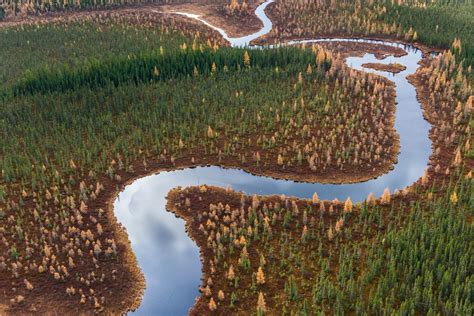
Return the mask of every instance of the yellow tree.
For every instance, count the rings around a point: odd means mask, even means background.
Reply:
[[[218,297],[219,301],[223,301],[225,298],[224,292],[221,290],[219,290],[218,295]]]
[[[312,197],[312,200],[313,204],[317,204],[319,202],[319,198],[317,193],[315,192]]]
[[[343,218],[341,218],[336,222],[335,227],[335,231],[338,233],[340,233],[342,229],[343,223],[344,223]]]
[[[456,152],[455,157],[453,164],[455,166],[460,166],[462,162],[462,160],[461,151],[459,147]]]
[[[234,270],[233,265],[231,265],[228,270],[227,275],[227,279],[230,280],[234,280],[235,278],[235,274]]]
[[[381,200],[382,204],[389,204],[391,199],[390,198],[390,192],[388,188],[385,188],[385,189],[381,197]]]
[[[240,6],[237,0],[231,0],[231,2],[229,6],[230,10],[232,13],[237,10],[238,10]]]
[[[353,205],[350,198],[349,196],[345,202],[344,208],[344,212],[349,213],[351,213],[353,208]]]
[[[248,67],[250,67],[250,56],[248,52],[249,51],[245,51],[244,58],[244,65]]]
[[[265,278],[263,270],[261,266],[258,269],[256,276],[257,285],[258,284],[260,285],[265,283]]]
[[[451,194],[450,198],[450,202],[451,200],[452,204],[456,204],[458,201],[458,197],[456,191],[455,191]]]
[[[212,297],[211,298],[208,305],[210,311],[213,311],[217,309],[217,306],[215,302]]]
[[[212,138],[214,137],[214,133],[211,127],[209,125],[208,127],[207,134],[208,138]]]
[[[242,12],[246,12],[248,9],[248,4],[245,0],[242,2],[241,9],[240,11]]]
[[[369,194],[366,200],[367,204],[371,205],[375,203],[375,196],[372,192],[370,193]]]
[[[281,154],[279,154],[277,158],[277,164],[281,166],[285,163],[284,162],[283,158]]]
[[[318,53],[316,59],[317,65],[320,66],[325,62],[326,56],[324,51],[321,47],[318,51]]]
[[[330,227],[327,232],[328,238],[330,241],[333,239],[334,235],[332,227]]]

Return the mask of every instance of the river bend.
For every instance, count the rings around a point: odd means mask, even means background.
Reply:
[[[342,39],[334,38],[296,41],[289,41],[289,45],[329,41],[346,41],[375,42],[403,48],[408,54],[399,58],[391,56],[381,60],[376,59],[374,55],[368,54],[362,57],[350,57],[346,62],[352,68],[385,76],[396,84],[396,102],[395,127],[400,137],[400,152],[397,163],[392,171],[375,179],[360,183],[336,185],[332,184],[302,183],[252,175],[241,170],[216,167],[201,167],[160,173],[142,178],[127,186],[114,203],[114,209],[118,220],[126,229],[139,265],[144,273],[146,281],[146,288],[141,306],[134,314],[141,315],[185,315],[199,295],[198,288],[201,282],[201,265],[198,247],[186,234],[183,220],[177,218],[165,210],[166,196],[170,190],[178,186],[186,187],[205,184],[225,187],[229,185],[236,190],[258,195],[282,194],[311,199],[312,193],[317,192],[320,198],[345,200],[349,195],[353,201],[363,201],[370,192],[379,196],[387,186],[391,192],[409,186],[421,176],[426,168],[431,150],[431,142],[428,136],[430,125],[424,120],[421,107],[416,98],[415,88],[407,81],[406,76],[415,73],[423,53],[413,47],[396,43],[357,39]],[[263,29],[253,34],[238,38],[230,38],[225,31],[212,25],[195,14],[174,12],[198,20],[216,30],[235,47],[248,46],[250,42],[270,32],[272,28],[272,23],[265,13],[265,8],[275,0],[269,0],[259,6],[255,12],[263,24]],[[362,68],[362,64],[371,62],[382,63],[399,63],[407,67],[405,71],[395,74]]]

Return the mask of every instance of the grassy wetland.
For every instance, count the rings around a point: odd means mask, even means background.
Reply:
[[[406,70],[400,63],[381,63],[384,59],[407,54],[403,49],[376,43],[331,42],[260,49],[230,47],[217,32],[200,23],[178,15],[156,13],[161,7],[186,4],[191,12],[199,2],[101,2],[7,1],[0,11],[0,314],[45,314],[53,311],[68,314],[121,314],[139,308],[147,281],[137,262],[126,231],[116,220],[112,204],[118,193],[134,180],[161,171],[209,165],[241,169],[256,175],[319,183],[354,183],[374,179],[392,171],[403,148],[395,124],[397,91],[389,77],[350,68],[345,62],[349,57],[373,53],[381,62],[362,66],[395,73]],[[417,98],[430,125],[431,154],[426,171],[417,170],[421,178],[408,187],[376,197],[371,194],[363,201],[320,199],[317,193],[304,200],[283,195],[258,196],[207,185],[172,189],[168,195],[167,209],[186,221],[187,233],[201,250],[202,274],[201,294],[189,314],[286,315],[347,314],[442,314],[471,315],[474,308],[472,297],[473,269],[473,145],[472,41],[472,4],[468,1],[447,2],[415,1],[359,1],[275,1],[266,10],[274,23],[272,32],[257,41],[271,43],[293,39],[354,36],[415,43],[424,53],[420,66],[407,80],[415,86]],[[228,22],[230,26],[256,20],[252,13],[259,2],[213,1],[201,5],[220,23]],[[435,57],[428,51],[443,51]]]

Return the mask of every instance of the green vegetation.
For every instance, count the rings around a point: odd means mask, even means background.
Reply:
[[[100,8],[142,4],[159,4],[180,3],[187,2],[184,0],[38,0],[34,1],[24,0],[4,0],[0,5],[0,12],[4,12],[7,16],[14,16],[26,14],[35,14],[53,11],[57,11],[75,9],[93,9]]]
[[[207,273],[203,287],[204,298],[196,308],[201,311],[211,309],[210,300],[219,301],[219,309],[233,313],[256,312],[260,309],[269,314],[294,315],[337,314],[355,313],[359,315],[374,314],[383,311],[389,314],[406,315],[418,314],[435,315],[440,311],[455,315],[471,315],[474,311],[472,298],[474,250],[472,244],[474,229],[471,220],[474,213],[473,182],[456,173],[458,180],[417,194],[418,201],[407,202],[404,194],[394,196],[389,206],[364,202],[353,209],[348,207],[348,203],[336,203],[328,201],[300,201],[285,197],[251,197],[217,188],[190,188],[172,191],[169,196],[178,209],[177,214],[192,214],[189,221],[193,229],[192,234],[205,254],[206,262],[215,262],[213,274],[209,265],[204,268]],[[223,291],[222,300],[217,297],[218,291]],[[202,208],[203,201],[210,207],[206,210]],[[201,206],[193,209],[194,202]],[[259,297],[264,296],[263,306]]]
[[[433,314],[441,310],[458,315],[468,315],[474,313],[474,308],[471,295],[471,290],[474,284],[472,267],[473,249],[471,244],[474,237],[474,229],[469,220],[473,215],[474,205],[472,195],[474,188],[471,181],[463,180],[446,189],[445,195],[425,205],[416,203],[410,208],[406,207],[400,211],[410,213],[409,217],[402,230],[397,230],[392,224],[385,235],[379,233],[368,254],[367,262],[372,266],[365,275],[367,281],[379,276],[371,292],[368,305],[374,310],[381,309],[392,312],[408,313],[414,310],[424,314]],[[451,198],[456,189],[460,190],[460,200],[456,203],[452,203]]]
[[[434,4],[430,4],[423,8],[412,5],[401,5],[387,6],[387,11],[378,18],[389,24],[397,23],[402,26],[404,31],[409,31],[411,27],[417,34],[417,41],[422,43],[431,47],[436,47],[449,48],[452,42],[457,38],[461,40],[462,48],[459,55],[461,59],[465,59],[468,65],[474,65],[474,33],[472,30],[474,27],[474,3],[471,1],[438,1]]]
[[[92,63],[85,61],[86,66],[73,68],[62,66],[47,70],[42,68],[34,74],[28,73],[11,86],[17,97],[7,96],[1,109],[5,139],[3,146],[2,174],[4,182],[31,181],[31,177],[46,185],[50,180],[34,170],[36,165],[58,171],[61,176],[75,171],[71,166],[71,160],[84,172],[104,173],[111,167],[109,163],[120,155],[126,169],[137,160],[165,154],[167,160],[191,155],[197,157],[202,147],[207,155],[217,154],[221,157],[238,157],[241,162],[256,165],[281,164],[281,168],[308,166],[315,173],[335,165],[341,168],[348,164],[362,165],[387,159],[382,153],[382,146],[394,143],[385,135],[391,128],[388,117],[381,115],[388,106],[389,95],[381,82],[368,80],[363,86],[361,79],[346,80],[341,87],[333,88],[332,76],[349,76],[347,69],[335,70],[340,60],[328,72],[329,62],[321,62],[319,66],[308,67],[315,58],[312,52],[294,48],[251,52],[249,62],[245,62],[246,50],[185,50],[181,48],[162,55],[158,52],[138,57],[120,57]],[[354,91],[353,96],[362,99],[356,107],[342,91]],[[356,145],[365,142],[363,133],[368,133],[373,144],[363,147]],[[364,99],[362,91],[379,96],[369,102]],[[309,127],[314,120],[321,123],[317,130]],[[256,148],[256,156],[249,155],[245,149]],[[284,144],[290,144],[285,153],[277,150]],[[329,146],[335,138],[348,141]],[[376,156],[371,156],[371,147],[376,145]],[[345,120],[346,130],[336,128]],[[360,117],[367,115],[366,123],[360,123]],[[303,130],[297,139],[292,138],[299,131]],[[320,133],[325,129],[331,129],[326,133]]]
[[[33,73],[29,72],[12,87],[15,95],[57,91],[62,92],[83,87],[94,88],[102,87],[111,84],[115,86],[131,83],[139,84],[154,81],[167,81],[191,76],[200,77],[208,77],[216,73],[227,72],[231,74],[240,73],[247,68],[251,68],[256,71],[281,67],[289,75],[297,76],[299,72],[304,71],[307,65],[314,62],[314,56],[311,52],[295,48],[281,48],[273,50],[254,50],[248,65],[244,65],[244,57],[247,50],[224,48],[214,51],[201,45],[201,47],[193,49],[182,48],[178,51],[156,51],[120,57],[115,57],[105,60],[86,60],[83,65],[73,68],[68,65],[54,69],[46,68]]]
[[[296,36],[303,37],[336,35],[340,34],[356,36],[396,37],[408,41],[416,41],[431,46],[449,48],[456,38],[461,40],[462,46],[460,57],[466,60],[466,65],[472,65],[474,61],[474,13],[474,5],[471,0],[449,1],[411,0],[396,1],[388,0],[364,0],[332,1],[328,0],[309,2],[296,0],[278,1],[273,16],[277,23],[275,35],[282,38]]]
[[[67,64],[71,68],[81,65],[87,59],[93,59],[102,60],[120,56],[136,55],[145,51],[159,50],[161,46],[166,46],[166,50],[177,50],[185,42],[188,46],[192,45],[193,39],[200,32],[202,37],[207,35],[203,30],[180,29],[180,25],[172,26],[171,21],[157,15],[152,18],[140,16],[128,15],[124,14],[117,16],[105,14],[101,16],[94,16],[79,20],[65,21],[43,24],[24,25],[20,27],[0,28],[0,82],[3,88],[10,85],[27,71],[33,72],[46,67],[53,69],[63,64]],[[165,25],[157,29],[156,25]]]
[[[209,126],[219,130],[226,128],[225,133],[234,133],[245,132],[252,126],[258,111],[257,104],[280,104],[286,99],[294,97],[294,93],[291,88],[291,78],[284,75],[277,75],[269,71],[240,73],[239,79],[230,80],[235,74],[220,74],[210,78],[203,77],[195,78],[191,76],[177,82],[165,82],[154,85],[129,85],[118,88],[108,87],[101,89],[83,89],[59,95],[25,97],[9,100],[7,105],[1,106],[3,130],[6,136],[3,145],[3,155],[2,165],[4,181],[10,182],[20,178],[29,179],[32,175],[31,165],[44,165],[66,173],[72,171],[69,165],[70,158],[85,171],[91,169],[98,172],[106,172],[111,160],[118,154],[124,155],[126,167],[137,159],[139,151],[147,150],[147,155],[159,155],[165,149],[171,150],[168,156],[177,154],[180,149],[178,145],[179,140],[190,146],[198,141],[209,141],[201,137],[206,135]],[[259,96],[257,91],[263,87],[272,92],[272,99]],[[246,91],[243,97],[234,97],[235,91]],[[213,84],[213,88],[209,90],[209,84]],[[23,142],[17,142],[19,136]],[[39,180],[44,176],[38,174]],[[282,85],[285,81],[287,89]],[[216,115],[208,115],[209,111]],[[241,115],[244,110],[247,114]],[[43,122],[49,122],[47,126]]]
[[[316,47],[312,49],[286,48],[247,51],[243,49],[217,48],[213,41],[202,40],[192,33],[164,28],[155,29],[145,20],[142,26],[124,26],[130,18],[103,17],[93,21],[67,23],[68,37],[58,24],[4,29],[2,40],[15,42],[18,52],[15,56],[10,48],[2,51],[4,66],[0,70],[5,75],[4,98],[1,110],[5,141],[2,150],[4,157],[1,162],[3,182],[30,181],[33,172],[35,180],[46,184],[49,180],[33,171],[37,165],[57,171],[61,177],[73,172],[71,161],[84,172],[104,173],[111,168],[110,163],[120,155],[127,170],[133,162],[165,154],[166,160],[203,155],[199,151],[204,148],[206,154],[237,158],[244,166],[260,167],[278,164],[278,169],[307,175],[308,168],[316,174],[328,174],[335,168],[350,174],[371,170],[382,162],[389,167],[394,156],[397,142],[393,140],[390,114],[393,109],[393,95],[383,82],[349,71],[340,60],[332,61],[332,55]],[[38,50],[31,51],[28,42],[38,45]],[[28,59],[37,61],[30,71]],[[76,54],[72,48],[77,45],[82,48]],[[354,104],[348,94],[361,101]],[[264,85],[266,94],[258,93]],[[278,151],[282,145],[288,146],[284,151]],[[334,86],[335,77],[341,82]],[[117,40],[122,32],[124,40]],[[334,139],[344,140],[335,144]],[[363,116],[369,118],[361,122]]]

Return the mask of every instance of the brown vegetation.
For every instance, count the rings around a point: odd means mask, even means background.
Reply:
[[[207,3],[193,2],[182,4],[176,4],[160,6],[156,9],[165,12],[182,12],[196,14],[211,24],[224,30],[231,37],[240,37],[257,32],[262,26],[261,21],[253,14],[256,7],[263,1],[259,0],[243,1],[232,0],[228,1],[224,0],[224,1],[213,3]]]
[[[433,127],[430,131],[430,138],[433,142],[432,147],[433,151],[430,159],[429,167],[425,174],[419,181],[426,183],[428,179],[450,175],[451,169],[460,165],[461,160],[466,163],[466,173],[474,167],[472,159],[466,159],[472,152],[473,137],[470,123],[474,111],[473,106],[473,93],[472,86],[467,75],[472,71],[470,66],[465,70],[461,63],[457,63],[455,55],[450,51],[446,51],[434,58],[425,57],[416,73],[408,78],[411,83],[415,85],[417,92],[417,97],[423,108],[425,119],[429,121]]]
[[[363,66],[361,67],[368,68],[369,68],[380,71],[384,71],[394,73],[398,73],[403,71],[407,68],[405,66],[398,63],[383,64],[379,63],[366,63],[361,65]]]
[[[331,41],[329,42],[323,42],[319,43],[322,47],[335,53],[340,53],[344,59],[345,58],[351,56],[355,56],[360,57],[364,56],[366,53],[375,55],[377,59],[383,59],[389,56],[400,57],[404,56],[408,53],[405,50],[399,47],[373,43],[356,42],[336,41]]]

